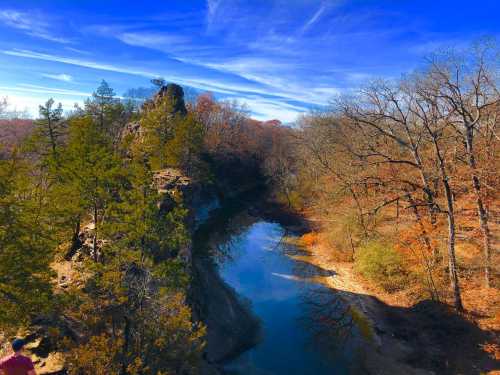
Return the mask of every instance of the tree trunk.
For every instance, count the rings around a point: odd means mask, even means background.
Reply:
[[[477,174],[477,167],[473,150],[473,130],[471,126],[466,126],[466,149],[468,156],[468,162],[472,177],[472,184],[476,199],[476,203],[480,227],[483,237],[484,267],[485,286],[490,287],[490,274],[491,252],[491,238],[488,221],[488,214],[483,202],[481,194],[481,186],[479,178]]]
[[[94,206],[93,219],[94,228],[93,241],[93,258],[96,263],[99,259],[97,245],[97,235],[98,237],[97,229],[98,213],[97,206]]]
[[[355,191],[349,183],[348,185],[348,189],[349,189],[354,200],[355,201],[358,212],[358,217],[359,223],[361,226],[363,230],[364,237],[367,238],[369,237],[368,232],[367,226],[364,219],[364,215],[362,207],[357,195]]]
[[[409,192],[405,195],[412,208],[414,213],[415,219],[420,227],[421,237],[424,242],[426,248],[429,253],[434,255],[435,251],[431,244],[431,241],[423,223],[422,218],[419,211],[415,201]],[[439,294],[436,287],[433,279],[432,270],[432,266],[431,261],[427,258],[426,254],[422,254],[424,265],[428,274],[430,291],[432,298],[439,301]]]
[[[82,243],[79,236],[80,234],[80,227],[81,225],[80,218],[78,218],[75,224],[72,237],[71,246],[68,252],[65,257],[66,260],[70,260],[71,258],[82,245]]]
[[[430,186],[428,175],[425,173],[422,161],[420,156],[417,150],[413,149],[412,152],[415,162],[419,167],[420,178],[423,186],[424,194],[424,198],[426,201],[428,206],[429,218],[432,226],[435,228],[437,221],[436,215],[437,216],[435,200],[434,193]],[[437,247],[432,248],[433,261],[435,262],[438,260],[439,256]]]
[[[444,160],[441,154],[441,151],[435,134],[430,134],[432,135],[436,156],[438,160],[442,181],[444,187],[447,206],[448,228],[448,262],[450,282],[454,297],[454,304],[455,308],[458,312],[462,312],[463,308],[458,277],[456,267],[455,243],[456,235],[453,194],[449,183]]]
[[[457,311],[463,311],[463,306],[462,304],[458,277],[456,269],[455,242],[456,233],[455,232],[455,222],[452,193],[448,183],[446,181],[445,186],[446,197],[448,209],[448,229],[449,233],[448,244],[449,270],[451,286],[454,294],[454,305]]]

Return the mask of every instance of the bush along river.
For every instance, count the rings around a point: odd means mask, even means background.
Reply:
[[[237,201],[216,209],[210,213],[209,218],[196,230],[193,251],[193,302],[195,314],[207,324],[207,361],[217,365],[222,373],[243,375],[258,374],[292,375],[296,374],[335,375],[357,373],[362,344],[361,339],[349,309],[335,292],[323,286],[323,279],[336,276],[331,272],[323,270],[303,260],[308,254],[296,244],[297,234],[256,208],[248,209],[248,203]]]

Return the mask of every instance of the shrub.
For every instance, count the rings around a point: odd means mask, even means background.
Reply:
[[[368,279],[374,282],[388,292],[393,292],[404,288],[408,280],[408,273],[405,269],[400,254],[394,250],[392,246],[376,241],[370,241],[364,245],[358,250],[355,262],[356,270]]]

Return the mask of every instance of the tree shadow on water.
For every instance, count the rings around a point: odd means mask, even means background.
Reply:
[[[315,345],[320,348],[330,350],[334,353],[340,349],[357,350],[366,358],[363,364],[355,363],[357,368],[350,373],[377,374],[411,374],[423,373],[416,369],[428,370],[426,373],[449,375],[463,374],[480,375],[489,371],[500,370],[500,362],[484,351],[481,345],[498,339],[500,332],[485,331],[464,317],[456,313],[447,305],[437,301],[427,300],[420,302],[409,308],[390,306],[373,296],[333,290],[325,287],[309,288],[303,295],[304,311],[303,322],[311,332],[311,338],[316,341]]]

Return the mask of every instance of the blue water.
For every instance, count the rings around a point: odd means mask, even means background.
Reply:
[[[310,280],[312,276],[317,276],[319,270],[302,262],[292,259],[289,255],[298,249],[282,241],[284,230],[279,224],[262,221],[253,224],[231,241],[225,250],[226,256],[219,263],[221,277],[235,289],[238,294],[249,302],[251,310],[260,318],[262,326],[262,338],[259,344],[226,365],[225,369],[230,374],[248,375],[253,374],[296,375],[348,374],[348,366],[352,359],[349,350],[342,350],[342,346],[348,349],[348,344],[316,340],[315,330],[310,328],[315,326],[315,314],[308,303],[314,300],[316,293],[320,295],[327,289]],[[320,336],[330,336],[325,332],[320,332]]]

